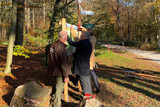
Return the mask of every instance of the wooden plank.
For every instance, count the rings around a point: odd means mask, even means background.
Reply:
[[[68,83],[65,83],[64,88],[64,101],[68,102]],[[64,18],[62,18],[62,30],[65,30],[66,32],[66,19]]]
[[[64,101],[68,102],[68,83],[65,83],[64,88]]]
[[[78,83],[78,87],[80,92],[84,92],[82,90],[82,88],[79,80]]]
[[[109,69],[109,71],[118,72],[123,73],[127,73],[138,76],[145,77],[156,78],[160,78],[160,76],[149,75],[147,74],[138,73],[130,72],[122,70],[115,70]]]

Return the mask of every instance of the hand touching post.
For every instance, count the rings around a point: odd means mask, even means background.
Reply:
[[[69,78],[67,77],[68,78],[64,78],[64,82],[67,83],[69,82]]]

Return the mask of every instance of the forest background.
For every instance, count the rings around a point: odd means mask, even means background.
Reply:
[[[0,49],[0,54],[2,54],[0,58],[0,70],[7,74],[11,74],[11,68],[15,69],[14,64],[12,66],[12,55],[19,56],[23,57],[15,57],[14,62],[18,63],[24,61],[17,58],[25,57],[26,63],[29,59],[31,53],[36,57],[36,51],[30,51],[29,49],[35,48],[38,50],[43,50],[44,54],[45,47],[53,40],[57,40],[59,31],[63,28],[61,26],[59,23],[62,18],[66,18],[67,22],[74,25],[78,24],[77,4],[77,0],[0,0],[0,46],[2,46]],[[159,10],[160,0],[82,0],[85,2],[81,5],[84,10],[93,11],[94,15],[90,16],[84,15],[81,16],[81,24],[94,24],[94,36],[96,36],[98,42],[122,45],[135,47],[148,50],[160,50],[160,17]],[[158,91],[155,95],[142,90],[145,94],[154,99],[157,99]],[[105,53],[103,59],[109,58],[110,55],[106,54],[107,51],[103,48],[99,52]],[[7,55],[4,54],[5,49],[1,49],[4,47],[8,46]],[[156,85],[152,90],[159,89]],[[17,74],[21,76],[23,70],[18,70],[22,72]],[[136,92],[139,91],[139,88],[135,88]],[[121,64],[118,62],[112,62],[115,64]],[[41,61],[45,62],[43,56]],[[111,61],[107,59],[108,60],[110,65],[113,59]],[[96,60],[101,60],[98,56]],[[158,84],[159,84],[159,79],[158,82],[152,82]],[[4,65],[4,59],[7,59]],[[151,66],[156,65],[151,63],[150,62]],[[109,70],[109,67],[103,71]],[[1,88],[5,87],[3,83]],[[139,64],[135,63],[134,67]],[[159,98],[155,103],[159,102]],[[3,64],[2,65],[1,60],[3,60]],[[160,74],[156,72],[155,75]],[[131,85],[132,91],[134,89]],[[15,89],[19,84],[14,87]],[[25,65],[27,64],[25,63],[21,66]],[[101,76],[104,74],[98,74]],[[155,68],[158,69],[157,65]],[[129,80],[124,77],[127,81]],[[102,60],[98,62],[103,62]],[[134,63],[131,61],[132,65]],[[14,75],[14,70],[12,72]],[[141,106],[141,101],[139,103]],[[125,85],[128,87],[128,84]],[[7,100],[8,102],[11,100]],[[126,55],[126,53],[123,54]],[[2,57],[5,56],[5,58]],[[25,73],[28,74],[28,72]],[[3,75],[0,76],[3,77]]]
[[[84,0],[84,2],[82,5],[83,10],[92,10],[95,14],[91,16],[84,15],[81,17],[82,25],[87,23],[94,24],[94,33],[98,40],[99,41],[116,44],[120,44],[125,41],[125,45],[141,47],[147,44],[148,48],[156,49],[158,48],[159,34],[158,35],[159,27],[159,0]],[[76,0],[17,0],[17,22],[16,43],[14,44],[24,45],[28,42],[33,42],[32,45],[39,44],[40,47],[44,47],[47,43],[47,39],[56,39],[58,33],[61,29],[58,23],[61,18],[65,17],[68,23],[75,25],[79,24],[78,23],[77,4]],[[10,30],[11,32],[11,23],[12,15],[13,11],[12,0],[0,0],[0,39],[1,43],[3,42],[7,42],[9,35]]]
[[[145,1],[137,0],[82,0],[82,3],[79,5],[77,1],[73,0],[13,0],[1,0],[0,3],[1,12],[0,17],[0,44],[8,44],[7,58],[6,65],[4,73],[8,74],[11,72],[12,54],[16,56],[18,55],[26,58],[30,57],[25,54],[30,52],[24,47],[28,45],[37,47],[44,48],[48,45],[51,40],[55,41],[58,37],[58,32],[61,30],[60,21],[62,18],[66,18],[68,24],[69,23],[75,25],[79,24],[80,20],[82,25],[85,24],[94,24],[94,34],[99,42],[109,43],[114,44],[122,44],[126,46],[131,46],[138,47],[144,49],[160,49],[160,31],[159,33],[160,27],[159,4],[160,0],[143,0]],[[86,15],[80,16],[79,11],[82,7],[84,11],[85,10],[92,10],[95,14],[90,16]]]

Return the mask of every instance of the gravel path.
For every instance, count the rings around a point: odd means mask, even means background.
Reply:
[[[150,60],[154,62],[158,62],[156,63],[160,64],[160,52],[156,51],[147,51],[135,49],[127,47],[124,47],[124,51],[130,52],[137,55],[141,56],[143,56],[139,59]],[[113,48],[119,49],[123,51],[123,46],[115,45],[111,45],[108,47]],[[109,46],[107,45],[101,45],[107,47]]]

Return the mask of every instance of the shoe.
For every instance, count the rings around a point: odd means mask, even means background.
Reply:
[[[101,92],[100,91],[100,89],[98,89],[94,92],[97,93]]]
[[[84,97],[82,98],[85,100],[87,100],[95,98],[96,95],[88,94],[86,93]]]

